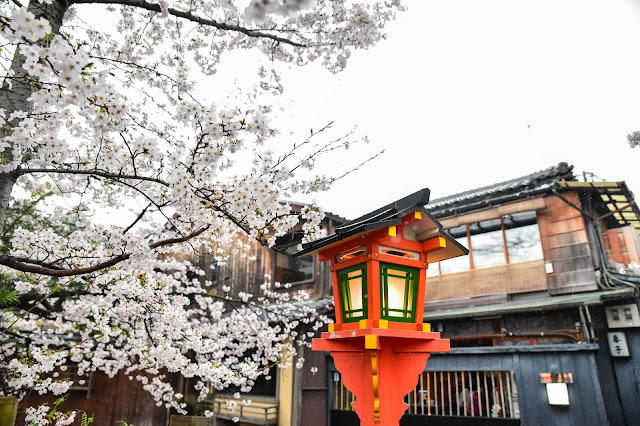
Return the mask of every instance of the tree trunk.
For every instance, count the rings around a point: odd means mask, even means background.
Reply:
[[[32,85],[27,78],[27,73],[23,66],[26,59],[16,48],[10,69],[15,73],[11,89],[9,82],[6,78],[0,90],[0,108],[4,109],[6,116],[9,117],[13,112],[18,111],[31,112],[32,106],[28,100],[32,92]],[[28,10],[34,14],[36,18],[43,17],[51,23],[53,33],[58,34],[64,14],[68,8],[68,3],[64,0],[56,0],[50,5],[40,3],[36,0],[32,0],[29,4]],[[17,173],[0,173],[0,227],[4,224],[7,208],[10,202],[12,190],[18,177]],[[0,153],[2,162],[7,163],[13,160],[13,147],[10,146]],[[3,126],[1,136],[9,135],[12,131],[12,127],[18,124],[19,120],[15,119]]]

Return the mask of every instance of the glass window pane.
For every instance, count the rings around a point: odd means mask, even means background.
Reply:
[[[494,231],[473,235],[471,237],[471,245],[473,257],[474,268],[477,269],[506,264],[506,260],[504,252],[504,243],[501,230]]]
[[[417,290],[417,282],[418,270],[414,268],[403,267],[387,264],[381,264],[381,317],[384,319],[391,319],[397,321],[414,321],[415,297],[415,293]]]
[[[387,307],[392,310],[397,310],[401,311],[406,309],[406,304],[405,291],[408,285],[406,278],[392,277],[388,277],[387,282],[388,298],[387,303]],[[388,315],[401,317],[403,316],[403,312],[390,311]]]
[[[458,272],[468,271],[470,268],[469,260],[468,256],[461,256],[454,258],[445,260],[440,262],[440,274],[446,274]],[[465,247],[468,248],[467,238],[465,237],[456,238],[456,241],[461,244]]]
[[[353,271],[348,274],[348,282],[350,295],[350,299],[351,305],[348,310],[361,310],[363,306],[363,287],[362,276],[361,271]]]
[[[313,256],[303,256],[296,258],[288,254],[280,253],[276,253],[275,281],[282,283],[292,283],[309,280],[313,279],[314,269]]]
[[[537,216],[535,211],[526,211],[524,212],[517,213],[510,215],[508,215],[503,218],[505,227],[507,229],[529,225],[536,223]]]
[[[505,233],[510,263],[514,263],[534,260],[543,259],[543,255],[539,231],[538,224],[533,224],[527,226],[509,229],[505,230]]]
[[[355,322],[361,319],[367,319],[367,309],[366,300],[367,296],[366,289],[366,268],[363,264],[340,271],[338,273],[340,288],[340,301],[342,306],[343,322]]]

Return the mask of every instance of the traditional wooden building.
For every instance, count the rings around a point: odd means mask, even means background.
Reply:
[[[310,366],[316,364],[319,370],[316,376],[326,378],[325,356],[321,355],[318,362],[308,361],[303,370],[293,367],[286,369],[273,369],[270,381],[260,376],[250,394],[243,394],[241,398],[252,400],[249,406],[240,405],[238,409],[232,412],[227,409],[226,402],[235,399],[232,391],[211,393],[207,399],[199,402],[191,381],[178,378],[191,414],[185,416],[170,413],[169,426],[256,425],[297,426],[306,424],[306,420],[310,415],[325,425],[327,393],[326,385],[319,388],[307,385],[307,375],[311,375]],[[229,256],[221,266],[209,267],[217,263],[214,257],[217,253],[202,253],[196,258],[185,259],[194,263],[205,271],[205,276],[200,278],[211,283],[211,291],[236,296],[241,292],[257,295],[261,293],[260,286],[266,282],[281,284],[276,291],[294,293],[304,289],[311,297],[310,305],[320,312],[330,313],[326,306],[332,306],[331,279],[328,265],[311,256],[298,258],[291,255],[301,247],[302,231],[296,231],[278,239],[275,247],[270,249],[246,236],[240,236],[232,247],[224,247]],[[337,226],[347,221],[343,218],[327,212],[321,225],[330,234]],[[306,354],[300,347],[298,357],[313,357],[312,353]],[[214,412],[214,417],[208,419],[204,415],[205,409]],[[293,204],[293,209],[300,209],[302,205]],[[238,423],[232,422],[237,417]]]
[[[303,383],[303,371],[294,367],[284,370],[274,369],[270,381],[261,377],[250,394],[243,395],[243,399],[249,399],[253,402],[248,406],[240,405],[237,411],[231,412],[227,409],[226,402],[234,399],[233,391],[212,393],[203,401],[197,401],[198,392],[193,389],[193,383],[177,374],[167,375],[176,388],[182,391],[190,415],[179,415],[163,406],[158,407],[152,397],[138,380],[130,381],[128,375],[121,372],[111,378],[100,372],[77,378],[74,366],[70,366],[63,372],[59,372],[60,376],[70,378],[75,382],[60,409],[64,411],[70,409],[83,410],[87,413],[95,415],[95,424],[114,425],[121,421],[138,426],[185,426],[190,425],[205,426],[230,424],[296,426],[306,423],[302,420],[302,401],[313,403],[309,405],[324,417],[326,412],[326,388],[321,392]],[[184,261],[190,262],[201,268],[206,274],[199,279],[208,283],[210,292],[235,296],[242,292],[258,295],[261,291],[260,287],[264,282],[281,283],[278,291],[292,293],[301,290],[307,291],[313,299],[308,303],[319,311],[327,311],[327,306],[332,304],[330,275],[328,266],[312,257],[294,258],[291,254],[301,242],[302,232],[297,231],[279,239],[272,250],[245,236],[240,235],[231,247],[224,247],[229,256],[224,265],[217,266],[216,251],[200,250],[197,255],[185,257]],[[18,420],[23,420],[25,407],[53,402],[50,395],[39,396],[34,392],[20,402]],[[340,224],[347,220],[328,212],[321,225],[330,233]],[[322,356],[318,375],[326,375]],[[209,418],[204,416],[205,409],[214,412],[216,416]],[[237,424],[231,420],[236,417],[240,418]],[[293,205],[294,211],[303,205]],[[304,356],[301,348],[298,356]]]
[[[638,312],[638,287],[640,283],[640,212],[625,182],[578,182],[570,165],[562,163],[547,169],[500,183],[431,201],[424,207],[443,224],[446,231],[469,250],[470,255],[428,264],[424,321],[451,341],[451,353],[432,354],[415,390],[406,397],[410,408],[400,424],[405,425],[431,424],[616,425],[640,425],[640,316]],[[254,402],[240,413],[240,425],[275,424],[282,426],[317,426],[358,425],[358,421],[349,404],[354,398],[344,386],[328,354],[300,349],[299,356],[306,358],[305,368],[284,370],[271,380],[259,383],[250,398]],[[290,253],[297,250],[300,236],[295,234],[279,241],[278,250],[271,250],[247,239],[235,247],[224,267],[209,269],[214,260],[206,255],[194,260],[203,266],[215,290],[229,285],[233,294],[243,291],[255,294],[265,279],[290,284],[290,290],[305,289],[312,295],[318,307],[327,305],[332,295],[328,267],[312,257],[293,258]],[[224,400],[231,396],[214,394],[201,404],[188,394],[189,382],[181,382],[193,416],[176,416],[159,410],[129,418],[137,425],[215,425],[232,424],[229,419],[239,414],[225,412]],[[98,397],[104,407],[136,413],[131,398],[115,398],[97,376],[83,388],[73,391],[77,398]],[[323,223],[330,233],[346,220],[330,214]],[[206,419],[201,415],[206,408],[216,412],[216,418]]]
[[[426,207],[460,243],[469,249],[469,256],[429,264],[424,319],[451,341],[451,352],[432,355],[414,391],[406,397],[410,407],[401,424],[423,424],[429,415],[428,424],[623,425],[640,425],[640,318],[638,314],[638,286],[640,282],[640,212],[625,182],[581,182],[572,174],[572,166],[562,163],[539,172],[432,201]],[[340,376],[327,358],[327,423],[313,422],[304,425],[358,425],[349,405],[353,397],[342,385]]]

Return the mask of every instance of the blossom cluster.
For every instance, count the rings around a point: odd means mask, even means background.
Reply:
[[[5,216],[12,191],[14,196],[50,190],[58,206],[50,206],[57,228],[25,218],[3,242],[3,259],[12,259],[1,272],[10,276],[18,295],[32,304],[31,311],[10,311],[0,317],[0,349],[5,386],[1,392],[20,395],[31,389],[61,395],[73,384],[55,376],[70,363],[81,377],[98,370],[112,377],[122,372],[141,384],[159,404],[184,412],[185,403],[160,372],[177,373],[194,380],[202,398],[211,390],[234,386],[247,392],[259,377],[293,364],[299,346],[308,345],[309,335],[301,328],[316,330],[329,320],[310,307],[308,294],[283,292],[278,283],[264,282],[262,294],[217,294],[203,278],[205,272],[184,261],[185,254],[196,248],[213,252],[219,265],[243,250],[233,240],[243,233],[269,246],[288,233],[302,228],[305,242],[322,236],[322,210],[312,205],[297,212],[285,199],[296,193],[307,194],[328,189],[336,179],[316,171],[320,157],[347,144],[340,140],[317,144],[284,142],[273,125],[274,107],[254,101],[259,86],[242,91],[250,101],[209,98],[197,81],[201,73],[212,77],[224,52],[242,49],[259,51],[270,60],[303,66],[317,60],[334,73],[342,69],[355,49],[366,49],[384,38],[384,27],[402,7],[397,0],[369,3],[317,0],[159,1],[160,13],[150,8],[108,5],[97,23],[65,1],[6,2],[0,6],[0,61],[6,71],[0,99],[0,175],[0,221]],[[27,411],[32,421],[46,417],[46,408]],[[99,25],[117,22],[108,32]]]

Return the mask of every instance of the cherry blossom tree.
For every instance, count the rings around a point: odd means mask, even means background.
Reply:
[[[166,382],[161,371],[197,378],[203,395],[211,384],[220,389],[232,384],[248,390],[256,377],[291,355],[306,339],[296,329],[314,313],[305,304],[306,294],[286,294],[272,290],[267,277],[261,296],[214,294],[197,277],[204,272],[172,256],[195,249],[215,249],[220,263],[227,257],[223,249],[239,231],[267,245],[301,225],[307,240],[319,237],[322,211],[313,205],[296,212],[282,199],[326,189],[335,179],[312,169],[317,159],[352,142],[346,139],[317,141],[318,131],[284,148],[272,121],[273,105],[262,103],[253,88],[244,88],[248,101],[207,99],[197,79],[213,77],[225,52],[250,49],[263,55],[265,63],[303,66],[317,61],[332,72],[341,72],[353,51],[371,47],[384,37],[384,27],[403,7],[398,0],[365,3],[331,0],[36,0],[11,0],[0,5],[1,52],[4,78],[0,94],[0,222],[3,226],[0,287],[10,308],[0,318],[5,393],[19,394],[26,389],[62,394],[70,384],[57,380],[52,372],[70,362],[77,365],[80,373],[99,370],[113,376],[121,371],[140,380],[159,403],[181,410],[180,398]],[[277,72],[260,67],[258,71],[264,81],[254,89],[281,90]],[[112,33],[93,28],[89,15],[114,23]],[[106,214],[112,224],[103,224]]]

